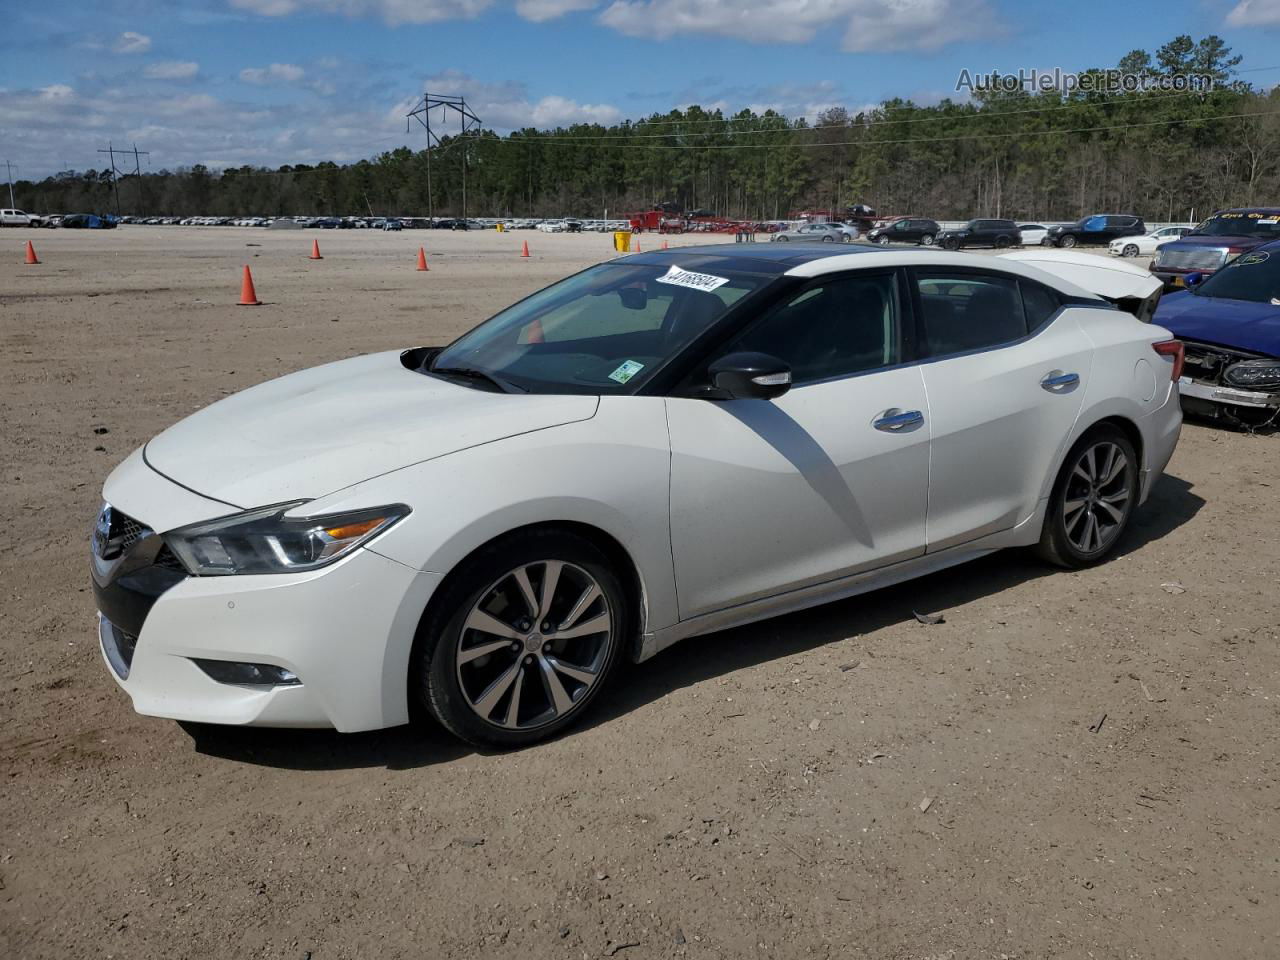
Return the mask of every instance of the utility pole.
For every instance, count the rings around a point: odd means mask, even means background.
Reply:
[[[8,184],[11,208],[16,208],[13,191],[12,168],[10,161],[5,160],[8,179]]]
[[[445,123],[450,111],[457,112],[460,120],[460,137],[463,147],[462,170],[462,220],[466,223],[467,211],[466,183],[467,175],[467,139],[469,133],[477,133],[481,128],[481,120],[466,104],[465,96],[436,94],[426,92],[406,117],[406,133],[415,118],[426,131],[428,143],[426,153],[427,166],[428,216],[434,221],[434,205],[432,189],[431,156],[433,148],[441,146],[439,133],[440,124],[433,128],[430,111],[436,107],[441,107],[441,124]]]
[[[100,154],[104,153],[109,155],[112,173],[112,182],[115,201],[115,210],[117,217],[120,213],[118,182],[120,176],[115,159],[115,153],[119,152],[126,157],[130,151],[126,150],[115,151],[110,140],[108,148],[96,150]],[[135,161],[135,175],[138,179],[139,185],[141,191],[140,162],[140,156],[149,156],[149,151],[139,151],[135,143],[131,151],[134,155]]]

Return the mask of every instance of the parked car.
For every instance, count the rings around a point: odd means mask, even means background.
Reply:
[[[960,228],[952,230],[945,230],[937,236],[936,240],[944,249],[957,250],[967,247],[980,246],[1003,248],[1020,244],[1021,238],[1018,227],[1012,220],[998,219],[973,219]]]
[[[62,228],[107,229],[115,228],[117,224],[114,218],[110,216],[101,216],[90,214],[70,214],[62,217],[60,224]]]
[[[940,226],[935,220],[920,218],[903,218],[891,222],[883,227],[877,227],[868,232],[867,239],[882,246],[891,243],[913,243],[928,246],[932,245],[942,231]]]
[[[792,241],[811,242],[846,242],[847,238],[843,230],[834,224],[826,223],[807,223],[795,228],[775,233],[770,237],[771,241],[788,242]]]
[[[679,640],[920,576],[1010,546],[1034,545],[1053,564],[1084,568],[1110,557],[1174,451],[1182,418],[1174,381],[1182,345],[1068,280],[1015,261],[857,246],[729,244],[634,255],[595,265],[511,306],[449,345],[373,354],[301,371],[223,399],[155,436],[109,475],[90,547],[101,646],[108,668],[141,713],[201,722],[371,729],[405,723],[414,702],[469,742],[508,748],[555,735],[591,708],[623,660],[644,660]]]
[[[1179,238],[1190,232],[1194,228],[1182,226],[1173,226],[1159,229],[1140,237],[1123,237],[1113,240],[1109,245],[1109,253],[1114,256],[1127,257],[1148,256],[1154,254],[1157,248],[1163,244]]]
[[[399,219],[389,218],[384,221],[382,225],[382,231],[402,231],[402,224]]]
[[[1023,223],[1018,226],[1022,246],[1040,245],[1047,241],[1048,233],[1048,227],[1038,223]]]
[[[1119,237],[1142,236],[1148,232],[1142,218],[1130,215],[1097,214],[1085,217],[1072,224],[1049,226],[1047,233],[1048,242],[1055,246],[1070,248],[1079,245],[1104,245]]]
[[[9,208],[0,209],[0,227],[26,227],[31,226],[31,216],[21,210]]]
[[[1167,327],[1185,343],[1186,359],[1181,386],[1182,404],[1186,411],[1253,428],[1276,423],[1280,412],[1280,239],[1241,254],[1211,275],[1191,274],[1184,279],[1189,289],[1166,295],[1156,313],[1156,322]]]
[[[1219,211],[1181,238],[1163,245],[1157,251],[1150,270],[1163,281],[1167,289],[1177,289],[1185,286],[1185,278],[1192,273],[1211,274],[1234,257],[1280,238],[1280,207],[1242,208]]]

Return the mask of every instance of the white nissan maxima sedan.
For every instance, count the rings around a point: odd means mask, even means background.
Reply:
[[[190,721],[366,730],[405,723],[418,706],[473,744],[513,747],[550,736],[577,720],[602,695],[622,660],[642,661],[679,640],[917,577],[1006,547],[1035,546],[1050,562],[1078,568],[1107,559],[1172,454],[1179,434],[1179,341],[1072,282],[1018,260],[951,253],[772,244],[684,249],[629,256],[589,268],[520,301],[447,346],[362,356],[288,375],[222,400],[169,428],[136,451],[108,477],[91,547],[102,655],[139,713]]]

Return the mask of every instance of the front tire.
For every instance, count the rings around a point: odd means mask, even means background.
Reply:
[[[1059,246],[1063,248],[1074,248],[1078,242],[1076,237],[1068,234],[1062,237],[1059,242]]]
[[[932,246],[935,241],[935,237],[931,234],[926,234],[921,237],[921,244],[925,246]]]
[[[1128,258],[1138,257],[1139,253],[1139,248],[1133,244],[1126,244],[1122,250],[1122,256]]]
[[[891,240],[886,236],[879,236],[876,241],[878,245],[884,246],[888,246]]]
[[[485,548],[465,561],[421,625],[410,678],[411,692],[449,732],[476,746],[513,749],[549,738],[581,719],[606,685],[622,656],[629,633],[629,601],[607,557],[593,543],[570,532],[541,530],[514,534]]]
[[[1100,564],[1114,553],[1137,505],[1139,472],[1136,451],[1125,433],[1111,424],[1102,424],[1087,432],[1068,453],[1051,495],[1038,552],[1043,559],[1059,566],[1076,569]]]

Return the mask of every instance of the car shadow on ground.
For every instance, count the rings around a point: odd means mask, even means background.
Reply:
[[[913,619],[916,613],[942,612],[1056,572],[1027,551],[1008,550],[931,575],[845,600],[684,641],[643,664],[631,666],[609,694],[578,727],[572,727],[565,735],[611,721],[676,690],[770,660],[791,656],[856,635],[867,637],[879,629]],[[327,770],[379,767],[401,770],[448,762],[479,751],[459,741],[436,724],[424,719],[398,728],[354,734],[312,730],[286,730],[183,724],[198,752],[238,762],[288,769]],[[1113,562],[1164,537],[1191,520],[1205,503],[1183,479],[1166,474],[1159,479],[1149,500],[1134,519]]]

